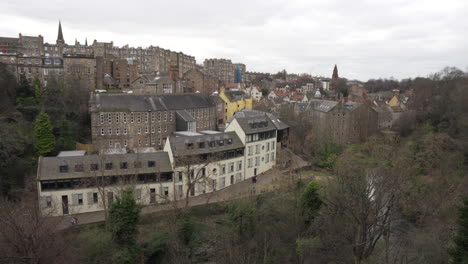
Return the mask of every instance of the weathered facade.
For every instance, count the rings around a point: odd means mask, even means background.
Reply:
[[[366,104],[354,102],[342,102],[311,99],[305,108],[309,119],[312,124],[315,133],[323,140],[330,140],[339,143],[354,143],[361,142],[365,140],[376,132],[378,128],[378,119],[377,112]]]
[[[193,92],[197,92],[210,95],[214,93],[214,92],[218,92],[221,84],[219,79],[209,74],[202,70],[194,68],[188,71],[183,75],[183,79],[193,88]]]
[[[193,117],[196,121],[196,131],[209,130],[216,130],[216,107],[212,99],[208,96],[197,94],[169,95],[158,95],[110,94],[93,94],[90,102],[90,106],[93,144],[95,148],[101,150],[109,148],[121,148],[134,149],[152,147],[157,149],[161,149],[168,137],[176,131],[176,111],[181,110],[185,111]]]

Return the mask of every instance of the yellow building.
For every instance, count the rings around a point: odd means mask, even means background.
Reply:
[[[224,101],[225,105],[225,120],[227,120],[233,116],[236,112],[241,110],[244,109],[252,109],[253,105],[252,99],[249,95],[245,94],[243,91],[226,91],[222,88],[219,97]]]

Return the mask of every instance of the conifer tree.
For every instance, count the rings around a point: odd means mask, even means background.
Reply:
[[[35,123],[34,130],[34,144],[36,152],[40,155],[45,155],[53,151],[55,147],[55,137],[52,132],[52,126],[49,117],[46,113],[42,112],[37,116]]]
[[[454,239],[454,246],[449,251],[451,258],[451,263],[458,264],[464,264],[468,263],[468,195],[463,200],[463,205],[458,208],[458,217],[459,215],[458,224],[458,229]]]

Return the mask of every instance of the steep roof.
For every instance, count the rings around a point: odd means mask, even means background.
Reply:
[[[154,111],[177,110],[214,107],[214,103],[210,96],[196,93],[198,94],[159,95],[147,95],[125,94],[94,94],[90,104],[93,104],[97,111],[105,112],[124,111]]]
[[[171,172],[172,168],[169,157],[168,152],[154,152],[150,153],[130,153],[124,154],[102,155],[93,154],[93,155],[72,156],[54,157],[42,157],[39,159],[38,178],[40,180],[68,179],[73,178],[84,178],[98,176],[126,175],[148,173]],[[68,172],[64,173],[60,172],[60,166],[68,166]],[[120,169],[120,162],[127,162],[127,169]],[[91,164],[98,164],[98,171],[91,171]],[[105,164],[108,163],[113,163],[112,169],[106,171]],[[75,171],[75,165],[82,166],[83,172]],[[155,167],[148,167],[148,161],[155,161]],[[134,163],[136,162],[141,162],[142,168],[135,168]]]
[[[242,148],[245,147],[235,131],[230,132],[225,132],[213,134],[207,134],[195,136],[185,136],[173,137],[169,139],[171,146],[172,152],[175,157],[180,156],[191,155],[206,154],[213,153]],[[205,143],[203,148],[200,148],[198,144],[202,142]],[[214,146],[210,146],[209,142],[214,142]],[[221,146],[220,141],[224,142]],[[189,148],[188,144],[192,144]]]

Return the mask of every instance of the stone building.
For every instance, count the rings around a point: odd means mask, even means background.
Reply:
[[[102,56],[98,56],[95,58],[96,70],[96,86],[98,90],[107,89],[111,86],[118,89],[124,89],[129,88],[132,82],[139,77],[138,70],[138,62],[131,59],[119,59],[112,55],[108,55],[107,57]]]
[[[211,75],[216,77],[220,80],[225,83],[233,83],[234,81],[234,66],[231,60],[225,59],[206,59],[204,62],[204,71]]]
[[[219,79],[209,74],[202,70],[194,68],[188,71],[183,75],[183,79],[190,85],[192,86],[194,90],[193,92],[197,92],[210,95],[214,93],[219,91],[221,84]]]
[[[143,95],[127,94],[123,94],[92,94],[90,102],[90,106],[92,133],[92,139],[95,149],[120,148],[134,149],[151,147],[161,149],[164,145],[166,139],[176,131],[176,111],[182,111],[186,114],[191,115],[196,122],[196,131],[209,130],[216,130],[216,106],[210,96],[198,94],[166,95]]]
[[[89,55],[73,54],[63,54],[63,60],[64,76],[66,80],[78,80],[80,83],[80,87],[89,91],[95,90],[95,62],[94,57]]]
[[[323,100],[311,99],[305,108],[304,108],[313,127],[314,133],[322,140],[328,140],[341,144],[362,142],[378,131],[378,117],[377,112],[368,105],[363,103],[351,102],[342,102]]]
[[[148,94],[152,95],[180,93],[178,89],[178,83],[170,78],[168,74],[158,73],[157,74],[143,75],[135,79],[131,84],[129,89],[135,94]]]

